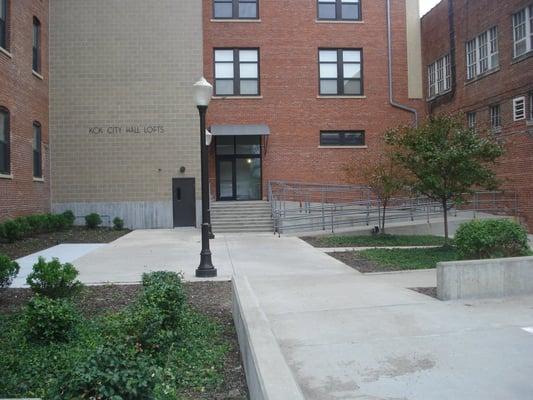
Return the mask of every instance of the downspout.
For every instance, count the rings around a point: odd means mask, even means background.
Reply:
[[[387,28],[387,34],[388,56],[388,70],[389,92],[389,101],[392,106],[399,109],[412,113],[414,117],[414,126],[417,127],[418,125],[418,113],[416,109],[399,103],[394,100],[393,93],[393,83],[392,60],[392,39],[391,16],[391,0],[386,0]]]

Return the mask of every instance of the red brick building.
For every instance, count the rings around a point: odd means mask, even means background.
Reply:
[[[281,2],[274,0],[204,0],[203,18],[204,34],[204,75],[215,87],[215,96],[209,107],[208,122],[215,139],[215,146],[211,146],[211,190],[218,200],[253,200],[267,197],[267,183],[272,180],[321,183],[343,183],[345,179],[342,168],[349,161],[355,159],[363,165],[381,153],[383,132],[389,127],[413,121],[415,108],[420,118],[424,108],[422,98],[418,1],[404,0],[381,1],[338,0],[333,2],[301,0]],[[389,96],[389,25],[392,72],[392,98],[399,106],[392,105]]]
[[[422,48],[425,77],[425,92],[429,112],[463,112],[469,124],[496,137],[505,148],[505,154],[500,161],[496,171],[503,182],[502,188],[517,192],[521,214],[529,229],[533,229],[533,2],[529,0],[509,0],[504,2],[493,0],[442,0],[438,5],[422,18]]]
[[[0,0],[0,220],[9,217],[46,211],[50,210],[50,196],[48,128],[48,0],[35,1],[31,0]]]

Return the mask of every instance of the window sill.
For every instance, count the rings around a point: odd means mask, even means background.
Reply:
[[[212,18],[214,19],[210,19],[210,22],[221,23],[260,23],[261,21],[261,19],[218,19]]]
[[[316,23],[327,24],[364,24],[364,21],[362,20],[334,20],[320,19],[316,19],[315,21]]]
[[[429,102],[434,100],[451,92],[451,89],[449,89],[445,91],[436,95],[427,98],[426,101]]]
[[[317,99],[366,99],[367,97],[363,95],[319,95],[318,94]]]
[[[499,66],[492,69],[488,70],[481,74],[477,76],[466,81],[464,85],[467,86],[476,82],[486,77],[496,73],[500,71],[500,67]]]
[[[11,180],[13,179],[13,175],[11,174],[0,174],[0,179],[7,179]]]
[[[521,62],[532,57],[533,57],[533,50],[529,50],[529,51],[519,56],[513,58],[511,62],[511,65]]]
[[[502,131],[502,127],[497,127],[495,128],[491,128],[491,133],[494,134],[500,134]]]
[[[45,182],[45,179],[44,178],[34,177],[33,176],[33,181],[36,182]]]
[[[42,80],[44,80],[44,77],[39,73],[34,70],[32,70],[32,72],[33,76],[34,76],[39,79]]]
[[[5,55],[10,58],[12,58],[12,54],[6,49],[5,49],[2,47],[0,47],[0,53],[4,54]]]
[[[217,100],[225,100],[234,99],[238,100],[247,99],[255,99],[255,100],[259,99],[263,99],[263,96],[213,96],[212,99]]]
[[[323,149],[367,149],[368,147],[367,145],[357,146],[331,146],[319,145],[318,148]]]
[[[526,126],[531,127],[533,127],[533,119],[528,119],[530,120],[526,120]]]

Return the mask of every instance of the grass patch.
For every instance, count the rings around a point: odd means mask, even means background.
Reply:
[[[373,262],[386,268],[383,270],[403,270],[424,269],[435,268],[438,262],[450,261],[454,261],[459,259],[456,249],[453,247],[437,247],[439,248],[399,249],[370,249],[358,252],[357,255],[365,259]]]
[[[390,246],[428,246],[433,245],[440,246],[444,244],[444,237],[428,235],[392,235],[386,234],[384,235],[367,236],[345,235],[333,235],[313,237],[307,237],[301,238],[316,247],[362,247],[373,246],[377,247]]]

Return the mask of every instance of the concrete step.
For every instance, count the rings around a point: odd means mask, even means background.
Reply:
[[[264,201],[242,202],[216,202],[211,204],[211,215],[213,232],[273,232],[273,222],[271,216],[271,210],[270,203]]]

